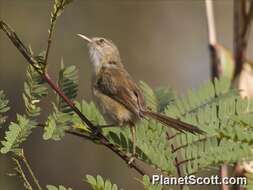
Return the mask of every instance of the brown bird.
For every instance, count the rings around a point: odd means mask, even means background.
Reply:
[[[94,70],[92,77],[92,89],[94,100],[97,106],[107,122],[114,125],[122,127],[123,126],[129,126],[131,130],[133,146],[132,155],[132,159],[130,159],[129,164],[133,161],[136,153],[135,128],[136,122],[144,118],[151,118],[156,120],[166,126],[171,127],[181,132],[189,132],[194,134],[198,133],[202,135],[203,131],[194,126],[153,111],[149,110],[146,105],[142,92],[138,86],[133,80],[122,64],[118,49],[114,43],[104,38],[99,37],[89,38],[81,34],[77,34],[88,42],[90,59]]]

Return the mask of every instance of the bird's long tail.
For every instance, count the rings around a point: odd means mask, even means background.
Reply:
[[[156,113],[148,110],[143,112],[144,115],[158,121],[162,124],[169,127],[173,128],[181,132],[189,132],[193,134],[204,134],[205,132],[195,126],[191,125],[181,121],[164,115],[159,113]]]

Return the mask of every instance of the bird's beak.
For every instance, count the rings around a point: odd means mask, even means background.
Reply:
[[[78,36],[84,39],[90,43],[93,41],[89,38],[81,34],[77,34]]]

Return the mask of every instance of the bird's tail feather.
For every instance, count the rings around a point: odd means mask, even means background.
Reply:
[[[181,121],[164,115],[159,113],[157,113],[150,111],[145,111],[142,113],[146,116],[158,121],[162,124],[166,126],[171,127],[181,132],[189,132],[193,134],[204,134],[205,132],[195,126],[185,123]]]

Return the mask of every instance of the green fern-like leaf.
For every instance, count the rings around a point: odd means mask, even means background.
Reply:
[[[3,124],[6,120],[7,116],[3,115],[11,108],[8,106],[8,102],[10,101],[7,100],[5,95],[3,91],[0,91],[0,128],[2,123]]]
[[[81,129],[85,131],[89,131],[85,123],[75,114],[71,115],[68,113],[64,113],[59,111],[57,107],[54,104],[54,113],[49,116],[45,126],[44,131],[43,138],[46,140],[52,139],[53,140],[61,140],[65,133],[65,130],[72,128]],[[102,116],[97,109],[94,104],[95,103],[88,103],[84,101],[80,103],[76,101],[75,104],[78,109],[96,125],[101,125],[105,124],[105,122]]]
[[[47,186],[47,190],[72,190],[72,188],[67,188],[61,185],[57,186],[59,187],[52,185],[47,185],[46,188]]]
[[[30,65],[27,68],[26,75],[26,79],[24,84],[24,88],[23,99],[25,104],[26,110],[27,115],[30,117],[35,117],[39,115],[41,111],[41,108],[36,105],[41,101],[41,99],[47,95],[47,89],[39,73]]]
[[[252,135],[252,129],[246,126],[251,115],[252,106],[245,100],[241,100],[237,92],[230,89],[230,82],[225,79],[216,80],[214,86],[211,82],[204,85],[198,90],[189,92],[187,96],[179,98],[175,96],[174,101],[170,102],[164,113],[194,125],[196,125],[208,133],[205,135],[196,135],[185,133],[180,133],[172,129],[170,130],[163,126],[152,120],[143,120],[137,124],[137,128],[136,139],[138,158],[160,170],[171,175],[176,175],[177,167],[174,160],[177,158],[179,167],[183,170],[183,174],[189,174],[197,172],[207,168],[213,167],[225,162],[232,163],[242,158],[247,159],[252,155],[250,150]],[[131,136],[128,128],[111,128],[103,130],[111,142],[116,145],[121,149],[127,152],[131,153],[132,149]],[[152,103],[154,99],[159,100],[159,98],[149,98],[153,96],[145,96],[147,103]],[[152,89],[144,87],[148,89],[148,94],[153,94]],[[230,151],[234,151],[232,156]],[[165,102],[161,101],[162,105]],[[242,121],[240,118],[244,118]]]
[[[95,125],[104,125],[105,123],[105,121],[103,117],[98,110],[93,102],[91,102],[89,103],[83,100],[80,103],[76,101],[75,102],[76,107]],[[76,115],[75,114],[73,118],[74,120],[75,126],[73,127],[78,128],[80,128],[84,130],[86,130],[88,129],[85,123],[83,123],[81,119]]]
[[[70,100],[74,100],[76,98],[78,90],[78,72],[75,66],[74,65],[66,67],[64,65],[62,60],[61,67],[61,69],[59,73],[58,85],[59,87]],[[58,101],[58,107],[59,111],[66,113],[73,113],[71,108],[68,106],[62,98],[58,96],[57,103]]]
[[[5,132],[5,140],[3,141],[1,141],[2,146],[1,151],[2,154],[5,154],[9,152],[13,152],[16,154],[20,154],[21,149],[20,147],[21,143],[23,143],[31,133],[33,128],[37,127],[35,122],[28,119],[25,116],[17,115],[17,123],[12,122],[9,126],[9,130]]]
[[[61,112],[54,106],[54,110],[56,110],[49,116],[45,126],[44,129],[43,139],[46,140],[52,139],[57,141],[62,139],[63,138],[65,134],[65,130],[69,128],[73,125],[73,120],[71,116],[69,114]]]
[[[99,174],[96,178],[90,175],[86,175],[86,180],[84,181],[87,181],[89,183],[93,190],[118,190],[118,188],[116,184],[112,184],[109,179],[105,180],[104,180]]]
[[[146,175],[144,175],[142,179],[143,180],[139,180],[143,185],[144,186],[144,190],[162,190],[162,186],[158,184],[155,184],[155,185],[151,183],[151,182],[150,178]]]
[[[155,95],[157,98],[158,103],[157,107],[158,105],[158,110],[156,111],[160,112],[164,112],[165,108],[170,104],[172,104],[176,97],[176,94],[174,90],[167,88],[161,87],[159,88],[154,91]]]
[[[146,101],[147,107],[149,107],[151,110],[156,111],[157,111],[157,109],[158,101],[154,91],[152,89],[149,85],[142,81],[140,81],[140,86],[143,92],[144,97]]]
[[[72,0],[56,0],[54,1],[54,5],[53,12],[51,14],[51,22],[54,22],[55,18],[55,17],[59,17],[62,13],[65,7],[74,1]]]
[[[252,113],[252,109],[246,100],[242,100],[237,93],[229,88],[230,84],[228,80],[224,79],[216,80],[214,86],[211,82],[194,92],[190,92],[186,97],[176,98],[175,102],[166,109],[165,113],[174,117],[195,125],[207,132],[205,136],[201,135],[183,134],[179,134],[169,140],[169,143],[174,146],[173,154],[178,157],[178,167],[180,167],[185,175],[188,175],[208,168],[217,166],[222,163],[233,163],[243,158],[248,160],[252,155],[251,146],[252,132],[252,128],[246,126],[240,118],[246,118],[242,116]],[[171,130],[170,135],[172,136],[178,132]]]

